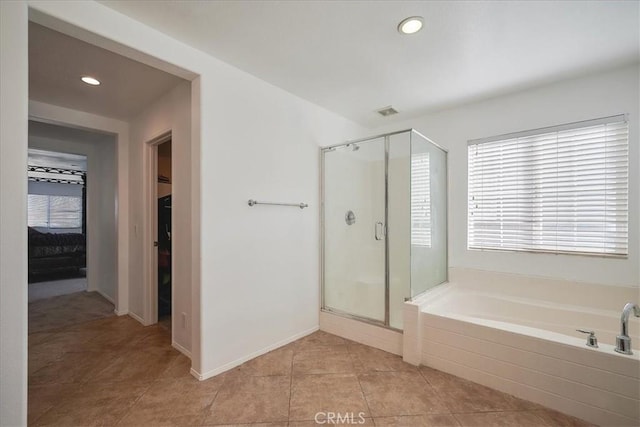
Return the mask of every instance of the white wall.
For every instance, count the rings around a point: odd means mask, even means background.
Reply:
[[[640,286],[640,248],[639,173],[640,167],[639,122],[639,70],[638,65],[573,79],[440,112],[394,124],[378,131],[413,127],[449,150],[449,267],[462,267],[613,285]],[[622,113],[629,113],[630,174],[629,207],[629,259],[617,259],[567,255],[512,253],[467,250],[467,141],[484,137],[613,115]]]
[[[117,166],[116,141],[114,137],[109,143],[96,145],[96,161],[92,165],[96,169],[95,178],[91,176],[89,170],[87,176],[87,213],[93,215],[89,206],[93,203],[96,207],[96,217],[93,221],[97,224],[96,237],[98,248],[98,255],[99,276],[96,289],[105,297],[110,298],[112,302],[116,301],[118,281],[117,198]],[[90,230],[91,219],[87,218],[88,251],[92,244]],[[122,311],[119,304],[115,304],[118,315]],[[93,257],[92,252],[87,252],[88,257]],[[93,290],[89,282],[89,290]]]
[[[51,151],[87,155],[87,282],[89,291],[97,291],[113,302],[116,297],[117,271],[116,196],[115,192],[116,184],[115,139],[114,135],[97,135],[92,137],[85,131],[38,123],[30,122],[29,147]]]
[[[172,315],[173,341],[182,349],[191,352],[192,319],[191,298],[192,289],[191,266],[192,251],[191,206],[192,193],[191,158],[191,82],[184,82],[158,100],[130,122],[131,140],[129,153],[130,161],[130,206],[129,219],[136,233],[130,235],[130,253],[132,265],[143,266],[144,235],[142,231],[145,215],[143,207],[145,178],[143,168],[145,149],[149,149],[147,142],[171,130],[172,135],[171,177],[172,207],[172,287]],[[131,286],[130,291],[130,311],[142,318],[145,318],[144,300],[148,297],[142,286]],[[144,283],[142,268],[131,268],[130,275],[130,283]],[[182,322],[182,313],[186,314],[186,323]],[[152,240],[146,243],[151,247]]]
[[[296,338],[317,328],[319,324],[319,145],[327,145],[359,136],[362,130],[351,122],[226,65],[213,63],[210,69],[203,71],[201,105],[201,224],[202,254],[201,301],[202,375],[213,375],[279,344]],[[256,205],[250,208],[246,201],[250,199],[310,204],[308,209]]]
[[[27,415],[27,216],[26,212],[27,172],[28,66],[27,45],[28,28],[27,23],[28,13],[26,4],[18,2],[0,2],[0,290],[0,426],[26,425]]]

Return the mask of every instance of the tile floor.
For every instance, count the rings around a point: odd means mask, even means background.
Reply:
[[[189,374],[190,360],[171,347],[169,331],[159,326],[144,327],[127,316],[105,318],[29,335],[29,425],[89,426],[94,425],[140,426],[199,426],[221,425],[312,426],[317,412],[353,414],[350,420],[358,425],[409,426],[585,426],[589,424],[528,402],[426,367],[417,368],[404,363],[399,357],[322,332],[318,332],[248,362],[222,375],[200,382]]]
[[[33,301],[28,304],[28,329],[30,333],[42,332],[79,324],[89,321],[107,317],[114,316],[114,305],[96,292],[90,292],[82,291]]]

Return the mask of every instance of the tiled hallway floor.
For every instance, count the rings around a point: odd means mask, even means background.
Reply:
[[[108,301],[97,292],[81,291],[37,300],[29,303],[28,308],[29,321],[28,326],[29,333],[44,332],[50,330],[54,330],[78,324],[107,317],[114,316],[114,305]]]
[[[318,332],[246,363],[227,373],[199,383],[189,374],[190,360],[171,347],[169,332],[158,326],[144,327],[126,316],[100,319],[51,331],[29,334],[29,424],[76,426],[103,425],[134,426],[165,426],[231,425],[261,423],[270,426],[314,426],[317,412],[353,414],[352,422],[360,426],[360,413],[364,418],[364,425],[441,426],[580,426],[588,424],[542,407],[429,368],[416,368],[403,362],[399,357],[322,332]]]

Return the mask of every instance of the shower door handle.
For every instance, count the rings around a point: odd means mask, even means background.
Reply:
[[[375,225],[375,239],[379,241],[380,240],[382,240],[385,234],[385,231],[384,226],[382,222],[376,222]]]

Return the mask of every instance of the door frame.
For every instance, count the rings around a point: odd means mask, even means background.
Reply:
[[[172,132],[170,128],[144,143],[143,147],[143,196],[142,240],[143,264],[143,315],[144,325],[151,325],[158,322],[158,309],[157,305],[158,293],[157,287],[158,277],[157,267],[158,259],[157,247],[153,244],[157,241],[157,173],[158,145],[172,140]],[[172,299],[173,297],[173,257],[171,257],[172,269]],[[173,215],[172,217],[172,231],[173,229]],[[173,155],[172,157],[172,169],[173,167]]]

